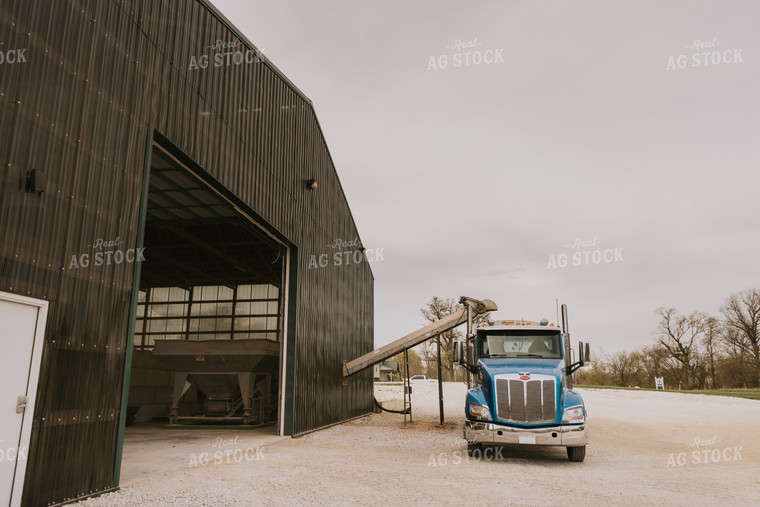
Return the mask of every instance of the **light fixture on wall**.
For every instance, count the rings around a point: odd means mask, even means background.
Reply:
[[[310,179],[306,181],[306,185],[309,190],[316,190],[318,186],[317,181],[314,179]]]

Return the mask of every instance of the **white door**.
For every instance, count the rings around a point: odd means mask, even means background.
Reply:
[[[47,302],[0,292],[0,342],[3,348],[2,362],[0,368],[0,505],[20,505],[33,415],[34,401],[39,373],[40,357],[47,311]]]

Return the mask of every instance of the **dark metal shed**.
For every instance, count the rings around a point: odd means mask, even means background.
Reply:
[[[202,0],[51,0],[47,1],[4,0],[0,5],[0,189],[0,291],[49,301],[27,461],[18,465],[26,468],[22,504],[47,506],[117,488],[141,270],[162,258],[167,274],[173,255],[146,247],[146,223],[171,207],[149,208],[148,194],[160,190],[156,150],[196,176],[204,195],[187,188],[175,211],[190,207],[217,211],[192,214],[188,221],[224,217],[228,210],[282,254],[283,275],[278,329],[282,336],[279,432],[295,435],[369,412],[372,408],[372,380],[370,370],[342,382],[342,363],[373,349],[373,277],[367,262],[314,267],[311,257],[334,253],[330,246],[339,238],[353,240],[359,236],[311,102],[210,4]],[[202,275],[203,266],[179,259],[177,265],[189,280]],[[235,271],[230,254],[226,261],[207,269],[222,278]],[[14,336],[1,336],[4,349],[14,348]],[[96,262],[98,252],[113,252],[108,262]],[[158,285],[162,270],[153,269],[151,275]]]

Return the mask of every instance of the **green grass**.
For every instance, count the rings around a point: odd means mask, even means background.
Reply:
[[[745,399],[760,400],[760,389],[717,389],[715,390],[666,390],[665,392],[688,394],[698,394],[735,397]],[[628,387],[608,386],[580,385],[576,385],[576,387],[586,389],[613,389],[626,390],[649,391],[657,391],[656,389],[650,388],[645,388],[637,389]]]

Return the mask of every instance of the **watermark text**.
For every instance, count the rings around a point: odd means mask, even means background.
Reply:
[[[736,48],[724,49],[720,47],[722,44],[716,37],[711,40],[704,40],[696,39],[683,46],[686,52],[676,55],[669,56],[666,66],[666,71],[677,70],[682,70],[688,67],[694,68],[743,63],[743,48]]]
[[[623,261],[623,247],[601,248],[597,248],[602,244],[596,236],[591,240],[584,240],[578,237],[564,246],[572,251],[570,253],[550,254],[547,267],[549,269],[564,268],[570,266],[583,266],[593,264],[606,264],[619,262]]]
[[[337,267],[365,262],[371,263],[384,261],[384,248],[365,249],[361,246],[358,236],[353,240],[345,240],[341,238],[337,238],[326,247],[334,252],[330,253],[324,253],[317,255],[311,255],[309,259],[308,269],[316,269],[325,268],[332,265]]]
[[[0,65],[11,65],[15,64],[26,63],[26,48],[10,49],[5,49],[2,47],[6,43],[0,43]]]
[[[264,448],[260,446],[244,448],[239,447],[243,442],[239,441],[239,437],[237,434],[234,438],[226,439],[218,437],[207,445],[215,449],[210,452],[191,453],[188,467],[192,467],[205,466],[209,464],[236,463],[255,461],[259,461],[265,459],[264,452]]]
[[[696,437],[688,443],[686,445],[694,450],[691,451],[668,454],[667,467],[683,467],[689,465],[702,465],[725,462],[739,461],[743,460],[742,452],[742,446],[717,446],[720,442],[716,435],[709,439],[703,439]]]
[[[452,43],[444,47],[452,52],[438,55],[432,55],[429,57],[427,71],[435,71],[449,68],[456,68],[500,63],[504,63],[503,48],[478,49],[484,44],[476,39],[465,41],[458,39]]]
[[[74,269],[87,268],[92,265],[97,267],[105,265],[127,263],[142,262],[146,260],[144,255],[145,247],[125,249],[119,248],[124,242],[117,236],[115,239],[109,240],[102,238],[97,238],[92,244],[86,245],[93,251],[76,254],[72,254],[69,263],[69,269]]]
[[[206,69],[210,66],[215,67],[260,63],[263,59],[263,53],[258,49],[249,49],[238,40],[232,41],[215,40],[211,45],[205,47],[206,51],[198,55],[191,56],[188,70],[193,70]]]

